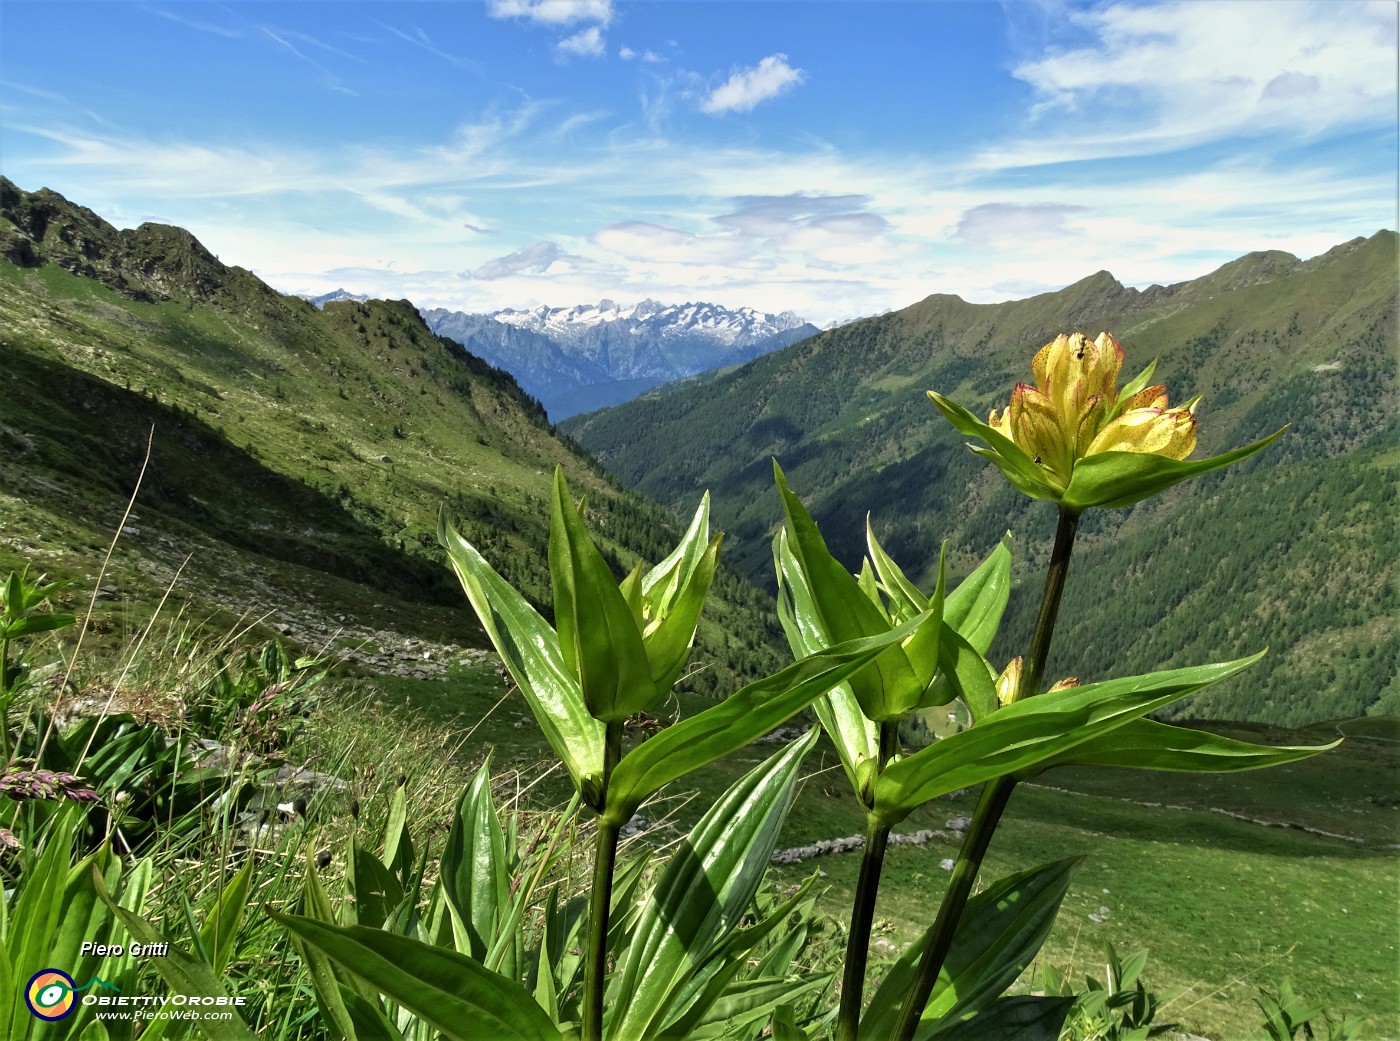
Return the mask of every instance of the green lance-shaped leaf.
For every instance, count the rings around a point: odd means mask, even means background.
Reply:
[[[867,516],[867,545],[874,568],[879,577],[879,587],[889,599],[891,620],[902,622],[925,611],[931,612],[941,623],[927,627],[905,644],[904,650],[916,674],[926,685],[914,708],[924,708],[947,703],[952,694],[933,683],[938,663],[941,665],[943,624],[946,594],[946,542],[941,546],[934,594],[925,598],[877,541]]]
[[[1148,386],[1158,363],[1158,359],[1154,358],[1140,373],[1126,384],[1117,393],[1117,399],[1114,405],[1103,419],[1103,423],[1106,424],[1121,415],[1125,407],[1133,396]]]
[[[1061,492],[1045,479],[1043,470],[1018,445],[953,401],[936,392],[928,391],[928,397],[956,430],[966,436],[978,438],[990,447],[969,446],[974,453],[991,461],[1000,469],[1014,487],[1031,497],[1059,501]]]
[[[651,706],[664,691],[657,691],[637,620],[607,564],[591,538],[570,495],[562,467],[555,468],[554,495],[548,554],[553,588],[553,601],[558,640],[565,664],[579,682],[585,704],[593,717],[605,722],[618,722]]]
[[[775,478],[785,511],[789,545],[801,568],[789,580],[807,582],[808,597],[793,601],[799,611],[808,603],[817,613],[811,624],[825,646],[888,631],[890,622],[886,614],[865,595],[856,579],[831,555],[815,523],[788,486],[780,466],[774,461]],[[900,720],[922,705],[937,670],[937,624],[931,630],[913,634],[899,651],[880,657],[875,666],[852,677],[850,688],[866,717],[877,723]]]
[[[642,636],[656,691],[667,693],[683,671],[688,660],[703,606],[716,571],[723,535],[719,533],[705,546],[695,566],[684,577],[684,582],[670,601],[654,600],[644,593],[645,610],[650,617]]]
[[[379,1001],[368,999],[347,985],[340,983],[339,987],[350,1026],[346,1038],[355,1041],[404,1041],[402,1033],[389,1019]]]
[[[57,811],[50,825],[42,854],[28,872],[10,912],[6,940],[12,971],[25,971],[24,981],[38,968],[49,964],[49,952],[58,929],[73,848],[74,829],[81,814],[80,806],[71,804]],[[0,1001],[10,1000],[8,1021],[0,1023],[6,1037],[25,1037],[33,1018],[18,995],[17,987],[0,995]]]
[[[999,708],[995,687],[995,673],[984,657],[998,629],[1009,599],[1011,556],[1004,540],[945,600],[944,615],[945,627],[939,649],[939,674],[928,696],[928,704],[942,704],[957,696],[967,706],[976,723],[984,720]]]
[[[1090,507],[1116,508],[1134,504],[1186,479],[1222,468],[1251,456],[1266,447],[1284,433],[1285,427],[1258,441],[1226,453],[1201,460],[1178,460],[1150,453],[1120,452],[1100,452],[1076,461],[1070,482],[1061,499],[1064,506],[1080,512]]]
[[[415,859],[413,845],[408,826],[408,810],[405,785],[401,783],[395,787],[386,821],[383,845],[383,862],[406,887],[411,877]]]
[[[658,1041],[707,1041],[712,1038],[733,1037],[736,1031],[757,1026],[768,1019],[779,1007],[790,1005],[804,996],[829,985],[834,975],[829,974],[803,974],[787,977],[745,979],[731,984],[712,1005],[706,1015],[683,1029],[665,1029],[656,1035]]]
[[[819,721],[833,743],[852,787],[864,802],[874,796],[868,785],[873,781],[874,763],[878,756],[879,740],[878,726],[865,716],[847,682],[833,688],[813,703]],[[820,652],[828,642],[817,622],[818,614],[811,600],[810,584],[802,573],[801,565],[791,550],[786,529],[780,528],[774,540],[773,548],[778,581],[778,616],[794,656],[799,659]]]
[[[640,587],[643,595],[655,605],[669,606],[675,602],[679,593],[687,586],[706,553],[709,536],[709,493],[705,492],[682,540],[669,555],[640,578]]]
[[[875,637],[850,641],[794,663],[778,673],[745,686],[719,704],[662,730],[623,757],[614,769],[608,789],[603,818],[619,827],[628,821],[646,797],[668,783],[747,744],[777,726],[821,695],[866,667],[932,619],[922,615],[903,626]]]
[[[984,561],[948,594],[945,600],[944,621],[964,637],[979,655],[986,655],[1004,615],[1011,590],[1011,557],[1008,534],[993,550]]]
[[[364,979],[392,1000],[453,1041],[478,1041],[485,1037],[497,1041],[563,1041],[560,1031],[520,984],[488,970],[466,955],[383,931],[359,926],[335,926],[314,919],[271,912],[272,916],[305,942],[321,951],[351,973]]]
[[[944,599],[946,575],[946,541],[940,552],[937,587],[933,598],[926,597],[906,576],[901,568],[887,554],[875,536],[869,515],[867,515],[867,547],[870,560],[879,579],[880,585],[891,602],[893,617],[903,620],[929,610],[936,610],[942,618],[942,603]]]
[[[568,770],[576,788],[587,797],[600,786],[604,765],[605,724],[590,715],[578,681],[567,666],[556,633],[523,597],[488,564],[478,551],[441,518],[438,535],[471,603],[511,675],[525,697],[546,739]]]
[[[945,623],[939,648],[939,674],[927,698],[928,705],[944,704],[954,697],[960,698],[972,714],[974,721],[980,723],[998,708],[994,672],[981,653],[955,629]]]
[[[1051,930],[1059,908],[1082,859],[1075,857],[1042,865],[1002,878],[969,900],[921,1020],[920,1039],[934,1026],[988,1009],[1031,963]],[[860,1022],[861,1041],[879,1041],[892,1035],[896,1018],[932,930],[932,926],[887,972]]]
[[[775,931],[789,926],[789,917],[801,907],[805,910],[804,918],[811,918],[813,902],[808,894],[817,878],[815,874],[804,881],[794,895],[753,925],[733,931],[715,950],[707,962],[698,969],[675,994],[670,1019],[662,1029],[660,1037],[688,1038],[693,1026],[700,1022],[713,1020],[715,1005],[734,985],[734,980],[742,971],[748,979],[787,977],[793,976],[790,966],[792,958],[805,941],[807,932],[805,923],[794,930],[789,929],[756,966],[747,954]],[[784,959],[785,949],[790,946],[791,953]]]
[[[250,859],[221,890],[211,909],[199,934],[202,947],[209,957],[210,966],[216,974],[223,974],[232,956],[235,941],[246,910],[253,874],[254,861]]]
[[[440,881],[452,916],[454,939],[457,950],[481,962],[485,961],[496,937],[498,923],[508,904],[511,869],[505,850],[505,837],[491,797],[488,757],[461,797],[442,857]]]
[[[1273,746],[1253,744],[1190,728],[1176,727],[1146,719],[1139,719],[1084,742],[1041,763],[1033,772],[1038,773],[1056,766],[1107,766],[1182,772],[1225,773],[1275,766],[1309,757],[1332,749],[1341,743],[1341,739],[1321,746]]]
[[[888,766],[877,781],[874,814],[884,823],[894,825],[918,806],[943,794],[999,777],[1020,774],[1065,751],[1241,671],[1262,657],[1262,653],[1230,662],[1121,678],[1043,694],[1006,706],[976,726],[946,738]]]
[[[349,866],[346,882],[352,900],[349,906],[356,923],[378,928],[385,925],[402,902],[405,894],[399,880],[374,853],[359,846],[352,838],[349,844]]]
[[[927,1032],[921,1030],[916,1033],[916,1041],[1059,1041],[1064,1023],[1074,1002],[1072,997],[1043,997],[1026,995],[999,999],[986,1009],[969,1019],[951,1021]]]
[[[292,939],[302,962],[307,968],[322,1019],[326,1025],[345,1038],[358,1040],[359,1032],[356,1019],[351,1013],[349,995],[353,994],[363,1001],[377,1000],[377,994],[361,995],[342,983],[340,976],[364,986],[363,982],[344,973],[338,974],[334,965],[319,949],[305,944],[293,933]],[[302,899],[302,910],[308,917],[334,924],[335,912],[327,895],[318,878],[310,850],[307,850]]]
[[[232,1010],[232,1000],[217,973],[206,963],[170,943],[162,933],[138,914],[121,906],[110,895],[100,872],[93,868],[93,882],[99,896],[113,911],[132,937],[142,944],[164,943],[168,945],[166,956],[149,960],[148,964],[160,975],[173,992],[205,997],[229,999],[226,1007]],[[207,1019],[200,1022],[200,1029],[210,1041],[253,1041],[255,1036],[236,1013],[230,1020]]]
[[[809,1041],[808,1034],[797,1025],[794,1006],[780,1006],[775,1012],[770,1024],[770,1030],[773,1041]]]
[[[703,817],[672,855],[644,910],[614,980],[610,1037],[645,1038],[667,1021],[670,1008],[692,974],[739,924],[761,881],[792,802],[800,763],[816,742],[815,729],[735,782]]]

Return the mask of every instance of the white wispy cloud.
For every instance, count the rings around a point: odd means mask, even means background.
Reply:
[[[561,54],[579,57],[601,57],[605,52],[605,41],[599,26],[593,25],[557,42],[556,48]]]
[[[260,29],[267,37],[302,61],[316,69],[319,74],[317,82],[326,89],[351,96],[358,96],[357,92],[347,86],[332,72],[319,62],[299,49],[281,32],[264,26]],[[302,34],[287,34],[296,35],[303,43],[311,39]]]
[[[1362,175],[1322,163],[1303,169],[1277,169],[1264,159],[1222,161],[1184,175],[1165,170],[1112,184],[1049,176],[1012,186],[939,160],[814,149],[801,153],[751,148],[714,149],[591,134],[561,159],[543,107],[525,107],[469,122],[441,142],[411,150],[352,145],[335,152],[164,142],[10,125],[10,131],[46,133],[57,153],[47,161],[62,189],[114,219],[164,220],[189,226],[212,250],[291,291],[332,290],[326,271],[356,268],[364,279],[346,288],[470,310],[615,297],[698,298],[796,311],[819,321],[902,306],[937,290],[983,303],[1059,286],[1106,268],[1130,285],[1195,277],[1249,249],[1277,248],[1307,256],[1387,223],[1375,202],[1394,195],[1393,174]],[[103,204],[109,196],[152,199],[151,209],[112,211]]]
[[[488,0],[487,12],[490,17],[500,19],[522,18],[547,25],[560,26],[582,21],[595,22],[605,25],[610,22],[613,14],[610,0]]]
[[[444,60],[450,64],[465,71],[480,72],[481,65],[476,61],[452,54],[438,47],[426,32],[416,26],[412,33],[375,19],[378,25],[402,41]]]
[[[228,38],[238,38],[245,34],[240,30],[199,19],[192,18],[183,13],[152,5],[141,5],[139,9],[196,31]]]
[[[1012,73],[1035,89],[1038,133],[984,150],[980,159],[986,169],[1164,153],[1236,136],[1253,137],[1274,133],[1315,135],[1368,123],[1395,122],[1396,9],[1394,3],[1297,0],[1267,4],[1229,0],[1207,3],[1178,1],[1152,5],[1120,3],[1071,14],[1068,20],[1092,38],[1087,47],[1057,48],[1017,65]]]
[[[716,115],[731,111],[747,112],[763,101],[780,95],[803,81],[806,75],[805,71],[789,66],[787,54],[777,53],[762,59],[757,66],[734,71],[728,80],[711,92],[700,105],[702,111]]]

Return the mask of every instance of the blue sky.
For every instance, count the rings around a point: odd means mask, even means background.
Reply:
[[[1105,268],[1131,286],[1193,278],[1249,250],[1282,249],[1305,257],[1397,222],[1397,6],[1387,0],[1190,0],[1184,3],[942,2],[616,2],[612,0],[491,0],[485,3],[4,2],[0,7],[0,171],[29,191],[47,185],[125,228],[150,220],[186,226],[224,261],[248,267],[283,292],[345,289],[471,311],[612,299],[704,300],[797,312],[819,324],[900,307],[937,292],[988,303],[1055,289]]]

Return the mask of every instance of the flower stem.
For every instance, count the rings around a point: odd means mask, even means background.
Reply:
[[[598,819],[593,880],[590,896],[588,937],[584,967],[584,991],[582,997],[582,1041],[602,1041],[608,931],[612,885],[621,825],[610,823],[605,813]],[[603,799],[606,806],[606,792],[612,768],[621,757],[622,722],[607,724],[604,762]]]
[[[877,893],[891,826],[877,820],[873,814],[868,814],[865,844],[853,907],[843,971],[835,1041],[856,1041],[862,1004],[870,935]],[[898,722],[879,723],[878,775],[896,750]]]
[[[955,864],[948,887],[914,977],[904,998],[893,1037],[894,1041],[911,1041],[942,969],[990,841],[1017,783],[1014,778],[1001,776],[984,787]],[[1070,560],[1079,514],[1061,507],[1056,536],[1026,670],[1013,697],[1013,701],[1039,693]]]
[[[1061,507],[1057,527],[1054,547],[1046,578],[1046,582],[1026,669],[1012,701],[1038,694],[1049,652],[1050,646],[1077,528],[1079,514]]]

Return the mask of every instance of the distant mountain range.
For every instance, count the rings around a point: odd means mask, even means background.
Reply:
[[[423,317],[433,332],[463,344],[469,351],[514,375],[524,390],[539,400],[553,421],[629,400],[660,384],[705,371],[743,363],[819,333],[818,328],[792,312],[771,315],[746,307],[734,309],[700,301],[671,306],[649,299],[627,307],[606,298],[595,304],[525,310],[508,309],[474,315],[440,308],[425,311]]]

